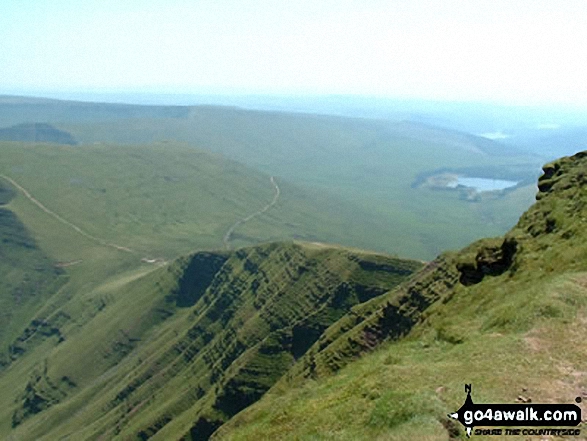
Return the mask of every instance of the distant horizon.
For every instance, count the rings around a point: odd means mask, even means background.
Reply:
[[[574,112],[587,112],[587,104],[551,102],[547,103],[516,103],[494,100],[457,99],[443,98],[429,98],[414,96],[361,94],[345,93],[283,93],[266,91],[252,92],[233,90],[172,90],[158,89],[106,88],[68,89],[34,88],[21,89],[11,88],[0,88],[0,96],[9,96],[73,101],[94,102],[99,98],[112,98],[114,101],[101,101],[106,103],[119,104],[144,104],[140,102],[134,102],[120,101],[126,98],[145,98],[149,97],[156,98],[152,105],[187,105],[173,103],[173,98],[184,99],[193,98],[235,99],[302,100],[326,100],[331,99],[364,101],[388,103],[447,105],[473,105],[483,107],[497,107],[513,109],[549,109],[566,110]],[[169,104],[160,104],[166,98],[170,99]]]
[[[244,3],[236,0],[168,1],[132,0],[122,3],[111,0],[37,2],[33,0],[4,0],[0,5],[0,82],[5,90],[85,91],[91,93],[141,93],[297,96],[360,96],[447,102],[474,102],[521,106],[560,106],[587,107],[587,84],[583,77],[587,64],[581,42],[587,40],[587,6],[584,1],[510,0],[365,0],[301,0],[291,3],[255,0]]]

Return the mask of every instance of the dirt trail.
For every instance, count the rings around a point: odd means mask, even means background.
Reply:
[[[87,238],[100,245],[105,246],[129,253],[138,254],[136,250],[113,243],[108,242],[105,240],[92,235],[83,230],[76,225],[65,219],[45,206],[35,198],[23,187],[14,180],[6,175],[0,174],[0,178],[3,178],[20,191],[26,197],[39,208],[47,214],[51,216],[61,223],[67,226],[75,231],[79,234]],[[241,225],[264,213],[277,203],[280,196],[280,189],[273,176],[269,179],[274,187],[275,193],[272,201],[261,209],[251,214],[246,217],[235,222],[228,230],[224,236],[223,241],[224,246],[227,250],[230,249],[230,243],[231,237],[235,229]],[[143,258],[142,261],[149,263],[157,263],[164,260],[160,259],[151,259]]]
[[[24,188],[11,178],[0,173],[0,178],[3,178],[24,194],[29,200],[39,207],[43,211],[57,220],[61,223],[71,228],[81,235],[101,245],[113,248],[124,252],[133,253],[137,252],[129,248],[105,241],[86,232],[74,224],[68,221],[46,207],[36,199]]]
[[[228,230],[224,236],[223,241],[225,249],[229,250],[230,246],[229,242],[234,231],[239,226],[264,213],[277,203],[280,195],[280,189],[273,176],[271,176],[270,180],[275,189],[275,193],[272,201],[265,206],[260,210],[251,214],[248,216],[235,222]]]

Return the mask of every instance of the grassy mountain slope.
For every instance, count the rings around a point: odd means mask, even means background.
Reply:
[[[585,225],[587,217],[587,151],[544,166],[536,202],[505,237],[481,240],[458,252],[443,255],[390,293],[358,306],[328,329],[288,374],[259,402],[239,414],[217,432],[213,438],[239,440],[256,439],[329,440],[373,439],[390,440],[415,439],[437,440],[460,439],[465,436],[459,425],[447,420],[446,414],[459,408],[464,399],[463,384],[472,383],[475,402],[514,402],[521,399],[543,402],[573,403],[576,397],[587,397],[587,348],[585,330],[587,318],[587,241]],[[486,439],[517,439],[511,436]]]
[[[82,143],[89,145],[96,143],[141,144],[170,140],[177,141],[218,153],[303,188],[310,193],[325,194],[338,205],[355,207],[334,217],[370,226],[351,230],[361,238],[357,246],[415,258],[432,259],[441,251],[463,246],[480,237],[502,234],[514,225],[520,214],[530,205],[535,191],[534,184],[541,161],[487,139],[417,123],[290,113],[253,111],[227,107],[201,106],[138,106],[27,99],[6,97],[0,101],[0,125],[34,121],[47,122],[71,134]],[[521,183],[514,191],[478,195],[472,203],[462,191],[439,190],[414,185],[421,178],[441,171],[473,176],[508,178]],[[368,232],[373,229],[394,230],[394,234],[380,235],[387,241],[374,249]]]
[[[109,146],[99,145],[70,147],[45,144],[0,143],[1,156],[0,173],[13,180],[50,211],[82,230],[96,244],[112,244],[132,250],[137,258],[167,259],[199,249],[217,249],[225,246],[224,238],[231,226],[266,207],[276,197],[276,188],[270,177],[218,156],[190,147],[167,143],[148,146]],[[389,228],[387,224],[376,224],[371,221],[362,222],[355,207],[295,187],[278,178],[279,197],[266,212],[237,225],[229,239],[231,248],[265,241],[293,239],[338,243],[359,247],[368,246],[375,249],[391,248],[392,241],[381,239]],[[46,219],[52,216],[37,207],[36,212],[27,209],[26,218],[36,217]],[[68,241],[85,239],[71,225]],[[71,261],[79,260],[79,256],[71,256]]]
[[[420,124],[324,116],[250,111],[234,108],[208,107],[192,107],[184,118],[124,119],[100,123],[63,124],[64,129],[70,131],[83,142],[107,141],[120,143],[145,142],[168,139],[188,142],[219,153],[265,172],[280,176],[298,185],[320,190],[358,206],[361,220],[388,224],[394,231],[393,247],[386,250],[402,255],[429,259],[446,249],[462,246],[479,237],[501,234],[513,225],[519,216],[530,204],[535,190],[533,184],[539,169],[539,161],[486,139]],[[515,181],[523,181],[530,176],[530,185],[526,182],[513,192],[503,195],[486,195],[476,203],[466,202],[458,192],[415,188],[412,184],[423,174],[445,169],[466,175],[472,170],[484,177],[497,177],[502,172]]]
[[[0,397],[0,431],[20,440],[48,440],[72,437],[77,440],[104,439],[177,439],[184,435],[193,439],[204,439],[224,421],[262,396],[305,352],[326,328],[346,313],[354,305],[383,294],[421,267],[420,263],[380,255],[304,243],[278,243],[225,252],[199,252],[149,272],[122,277],[70,298],[44,321],[59,332],[49,336],[0,373],[0,387],[9,392]]]
[[[209,153],[171,144],[148,146],[62,146],[46,144],[0,143],[2,199],[10,204],[2,212],[2,248],[0,301],[5,309],[0,327],[2,340],[0,383],[7,392],[0,399],[0,433],[10,433],[13,427],[35,440],[50,427],[62,428],[63,411],[88,401],[111,386],[119,388],[109,402],[128,386],[132,366],[113,382],[100,383],[120,368],[114,367],[139,346],[143,338],[161,330],[170,314],[189,316],[184,298],[171,308],[161,293],[175,284],[181,271],[163,277],[155,268],[180,254],[199,249],[223,248],[228,228],[266,207],[277,193],[269,177]],[[324,200],[278,180],[279,197],[271,208],[234,229],[229,242],[231,248],[262,241],[295,237],[355,244],[362,244],[365,237],[334,200]],[[368,291],[348,289],[339,308],[327,309],[310,324],[308,339],[330,324],[347,306],[387,290],[373,289],[373,285],[395,283],[421,264],[390,259],[401,270],[397,277],[365,282]],[[184,322],[175,322],[165,340],[143,351],[145,359],[170,356],[158,353],[179,341],[171,341],[186,330]],[[145,413],[127,430],[135,436],[160,424]],[[186,417],[175,429],[186,432],[196,422],[197,411],[178,403]],[[255,389],[255,398],[272,384],[276,378],[270,376]],[[375,244],[380,245],[378,238],[383,232],[364,224]],[[212,410],[214,391],[208,392],[206,408]],[[76,433],[83,424],[77,419],[71,426]],[[221,410],[218,422],[234,411]],[[119,416],[111,413],[107,420],[118,422]],[[115,411],[125,413],[126,400]],[[48,408],[56,415],[47,423]],[[295,357],[299,357],[300,346],[296,342]],[[211,387],[204,376],[202,388]],[[74,394],[81,401],[67,401]],[[342,248],[333,254],[346,255]],[[253,363],[260,357],[250,355]]]
[[[0,308],[2,315],[0,322],[0,365],[6,365],[13,359],[17,357],[22,350],[20,343],[17,339],[21,331],[22,324],[30,322],[36,310],[47,298],[54,291],[65,282],[66,277],[63,270],[55,266],[54,262],[42,251],[30,233],[15,214],[8,208],[10,200],[14,197],[14,191],[0,181]]]

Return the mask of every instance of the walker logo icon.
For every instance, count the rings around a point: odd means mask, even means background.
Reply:
[[[514,426],[577,426],[581,421],[581,408],[574,404],[474,404],[471,395],[471,385],[469,384],[464,386],[467,393],[465,402],[458,411],[450,414],[448,416],[459,421],[466,428],[467,436],[470,437],[475,426],[493,427]],[[580,434],[580,429],[505,429],[505,435],[547,435],[564,436],[569,435],[576,436]],[[493,435],[503,435],[502,429],[477,429],[474,434]],[[582,398],[578,397],[575,402],[580,403]]]

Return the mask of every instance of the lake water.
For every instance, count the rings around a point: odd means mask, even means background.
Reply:
[[[460,185],[472,188],[479,192],[502,190],[517,185],[516,181],[503,180],[497,179],[478,178],[470,177],[458,177],[457,180],[452,182],[447,185],[449,187],[454,188]]]

